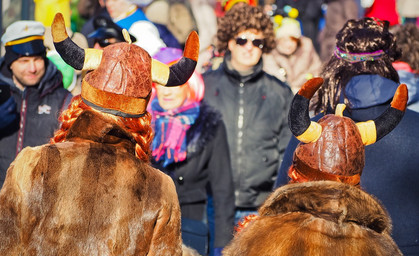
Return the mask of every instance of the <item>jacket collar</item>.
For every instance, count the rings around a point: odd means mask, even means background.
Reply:
[[[133,136],[122,127],[115,123],[115,121],[107,116],[96,113],[92,110],[86,110],[80,115],[70,128],[66,137],[67,140],[71,141],[80,140],[86,140],[104,144],[120,145],[124,148],[129,152],[135,154],[135,148],[136,142]]]
[[[350,185],[333,181],[311,181],[313,182],[295,183],[286,185],[281,187],[274,191],[259,210],[260,216],[270,216],[286,214],[295,212],[306,213],[340,224],[345,223],[356,223],[361,226],[371,229],[379,233],[391,234],[391,220],[387,213],[381,204],[370,195],[362,190]]]

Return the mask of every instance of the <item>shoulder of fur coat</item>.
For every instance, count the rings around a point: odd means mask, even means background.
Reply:
[[[114,143],[115,138],[107,140],[111,143],[101,143],[79,138],[72,141],[24,149],[9,168],[5,182],[0,194],[0,255],[24,255],[29,252],[34,255],[181,255],[180,218],[180,209],[174,184],[171,178],[135,157],[135,154],[119,143]],[[113,136],[119,134],[114,131]],[[88,134],[102,134],[86,132]]]
[[[259,210],[260,217],[250,223],[247,227],[237,234],[231,243],[224,251],[224,255],[342,255],[346,256],[365,255],[402,255],[397,246],[390,236],[391,228],[391,220],[383,206],[371,195],[351,185],[330,181],[317,181],[312,182],[289,184],[279,188],[271,194]]]

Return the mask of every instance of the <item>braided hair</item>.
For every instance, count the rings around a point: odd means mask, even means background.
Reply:
[[[151,114],[147,112],[145,115],[139,118],[126,118],[105,113],[94,109],[84,103],[80,95],[78,95],[73,97],[72,101],[67,109],[60,115],[59,120],[61,123],[60,129],[55,132],[54,137],[49,141],[52,144],[65,141],[69,130],[80,115],[87,110],[93,111],[107,117],[112,121],[130,133],[131,133],[136,142],[135,149],[137,158],[145,162],[149,162],[151,153],[151,144],[154,134],[150,124],[151,122]]]

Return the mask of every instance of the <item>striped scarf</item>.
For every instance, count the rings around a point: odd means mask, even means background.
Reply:
[[[174,162],[183,162],[186,158],[187,148],[186,133],[189,128],[195,121],[199,114],[200,104],[197,102],[187,102],[177,109],[165,110],[160,106],[156,97],[151,104],[151,110],[153,118],[152,120],[152,124],[155,134],[152,144],[152,155],[156,162],[162,162],[163,168]]]

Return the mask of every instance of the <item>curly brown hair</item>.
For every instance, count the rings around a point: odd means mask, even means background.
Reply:
[[[419,28],[413,23],[406,23],[406,24],[395,26],[389,30],[394,34],[395,38],[396,36],[397,45],[401,48],[402,52],[402,57],[401,55],[400,61],[408,63],[410,67],[414,70],[419,70]]]
[[[135,149],[137,158],[145,162],[150,162],[151,148],[150,146],[152,142],[154,134],[150,124],[151,122],[151,114],[147,113],[143,116],[139,118],[127,118],[116,116],[98,111],[84,103],[80,95],[74,96],[68,108],[60,115],[59,119],[62,123],[60,129],[55,132],[54,137],[50,141],[51,144],[61,142],[66,140],[67,133],[73,124],[80,115],[87,110],[95,111],[108,117],[117,124],[122,127],[127,131],[132,134],[136,142]]]
[[[276,47],[275,36],[272,22],[267,14],[264,13],[262,7],[258,6],[257,7],[242,3],[237,3],[230,10],[226,12],[224,16],[219,19],[217,35],[217,48],[221,51],[227,50],[229,41],[237,36],[240,32],[251,29],[254,29],[263,33],[264,39],[264,46],[261,50],[266,54]]]
[[[381,58],[373,61],[364,61],[353,63],[348,62],[333,55],[323,68],[320,76],[324,79],[324,83],[320,89],[311,106],[315,113],[326,111],[329,106],[333,111],[339,101],[340,94],[343,92],[346,85],[353,76],[364,74],[376,74],[399,83],[399,77],[396,70],[393,68],[392,63],[401,57],[401,51],[397,46],[396,40],[393,34],[389,30],[389,22],[380,20],[373,18],[365,18],[358,20],[348,20],[341,30],[336,34],[336,46],[345,52],[352,53],[362,53],[373,52],[382,50],[386,53]]]

